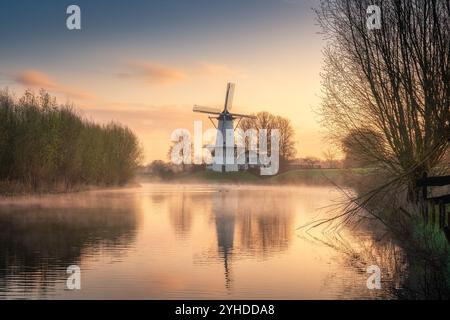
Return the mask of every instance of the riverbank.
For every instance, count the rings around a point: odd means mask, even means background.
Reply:
[[[104,190],[120,188],[128,188],[139,187],[140,185],[138,182],[134,181],[127,183],[123,185],[87,185],[81,184],[69,186],[62,184],[62,183],[50,185],[42,185],[37,188],[17,182],[10,182],[0,181],[0,198],[11,197],[34,195],[57,194],[64,194],[81,192],[97,190]]]
[[[98,185],[86,184],[67,185],[63,183],[43,184],[37,187],[19,182],[9,181],[0,181],[0,197],[43,194],[58,194],[79,192],[115,188],[119,188],[138,187],[140,182],[179,184],[190,184],[194,183],[217,184],[260,185],[270,185],[274,186],[283,185],[336,185],[348,187],[354,185],[363,178],[370,175],[370,170],[364,169],[299,169],[285,172],[275,176],[262,176],[248,172],[239,172],[219,173],[211,171],[183,172],[168,178],[163,179],[155,176],[144,174],[139,175],[132,181],[123,185],[110,185],[102,184]]]
[[[295,185],[308,184],[331,185],[348,185],[354,183],[362,177],[369,175],[371,171],[367,169],[297,169],[284,172],[275,176],[261,176],[247,171],[222,173],[205,170],[194,172],[184,172],[176,174],[168,178],[162,178],[146,174],[139,175],[139,180],[169,183],[219,183],[253,184],[270,185]]]

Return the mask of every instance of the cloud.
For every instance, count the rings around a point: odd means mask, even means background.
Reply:
[[[94,107],[85,107],[81,110],[87,115],[92,116],[96,119],[104,123],[111,121],[117,121],[150,132],[159,130],[170,133],[174,130],[180,128],[193,128],[193,124],[195,120],[200,120],[205,121],[205,125],[209,126],[210,123],[207,118],[193,112],[191,106],[167,105],[159,106],[131,103],[121,103],[108,102]]]
[[[16,75],[15,81],[20,84],[27,87],[39,88],[43,88],[50,91],[68,96],[75,99],[88,100],[94,99],[93,95],[89,93],[63,85],[54,81],[46,74],[42,72],[35,70],[26,70]]]
[[[129,78],[138,78],[143,80],[144,82],[152,84],[170,84],[179,82],[185,80],[187,77],[186,73],[180,69],[159,64],[155,63],[146,62],[138,61],[127,62],[127,67],[131,69],[129,72],[121,73],[119,75],[120,77]]]
[[[39,87],[53,88],[57,86],[54,82],[49,79],[47,75],[35,70],[29,70],[21,73],[17,76],[16,81],[24,86]]]
[[[212,76],[229,76],[237,73],[236,72],[236,71],[232,69],[228,66],[224,64],[219,64],[204,62],[200,62],[197,72],[203,75]]]
[[[158,85],[175,84],[189,79],[193,79],[197,77],[208,77],[212,78],[225,77],[235,77],[243,74],[231,68],[227,65],[207,62],[198,62],[184,68],[175,67],[152,62],[138,61],[130,61],[125,64],[126,70],[127,71],[116,74],[121,78],[132,78],[141,80],[147,84]]]

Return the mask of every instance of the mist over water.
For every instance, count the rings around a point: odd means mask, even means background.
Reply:
[[[391,291],[385,289],[399,284],[386,283],[381,290],[369,290],[366,286],[366,265],[352,255],[353,250],[370,247],[374,262],[381,261],[388,265],[380,251],[373,249],[382,245],[363,232],[345,230],[331,242],[319,232],[309,235],[296,229],[318,215],[320,210],[339,198],[339,193],[332,188],[320,186],[281,187],[222,185],[177,185],[143,184],[141,188],[83,192],[74,194],[8,198],[0,200],[0,298],[93,299],[319,299],[385,298],[392,297]],[[79,265],[81,269],[81,290],[67,290],[66,285],[66,268],[71,265]]]

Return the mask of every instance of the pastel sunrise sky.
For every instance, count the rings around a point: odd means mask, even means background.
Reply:
[[[43,87],[56,96],[61,103],[70,102],[85,116],[99,122],[117,121],[126,125],[136,132],[144,148],[146,162],[157,159],[166,159],[172,131],[178,128],[186,128],[193,131],[193,120],[202,120],[206,129],[210,125],[206,116],[192,112],[192,106],[196,104],[221,107],[224,101],[226,83],[232,81],[237,83],[233,111],[244,113],[267,111],[290,118],[296,130],[297,138],[298,156],[319,156],[327,149],[317,117],[313,111],[320,103],[320,74],[324,42],[319,31],[312,8],[318,5],[318,0],[122,0],[42,0],[1,0],[0,8],[0,88],[7,87],[19,95],[27,88],[37,90]],[[66,8],[73,3],[81,7],[82,31],[69,31],[66,27]]]

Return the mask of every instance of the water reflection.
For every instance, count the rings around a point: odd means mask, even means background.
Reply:
[[[238,200],[236,194],[227,195],[226,192],[221,192],[213,196],[213,205],[212,209],[216,228],[218,252],[219,256],[223,260],[225,280],[225,285],[227,289],[230,289],[232,280],[231,277],[231,270],[230,270],[232,254],[233,254],[234,236],[236,218],[235,216],[238,209]]]
[[[92,192],[68,195],[0,200],[0,298],[54,298],[117,299],[121,298],[150,299],[205,299],[215,298],[258,299],[262,298],[287,299],[348,297],[364,298],[373,297],[365,286],[366,276],[361,265],[348,263],[350,255],[339,249],[361,240],[352,236],[331,241],[332,246],[326,245],[329,239],[305,237],[298,234],[296,228],[313,218],[317,213],[317,209],[329,204],[337,195],[325,187],[279,188],[193,185],[189,186],[157,185],[145,185],[141,188]],[[66,269],[71,263],[82,267],[82,291],[68,291],[65,287]],[[374,256],[381,258],[381,254],[374,252]]]
[[[191,198],[184,193],[180,194],[170,196],[169,201],[169,212],[172,225],[176,234],[180,239],[184,239],[189,237],[193,218],[192,207],[193,209]]]
[[[233,258],[255,258],[259,256],[264,257],[272,252],[277,252],[287,248],[290,233],[286,231],[294,229],[291,223],[292,208],[289,206],[284,206],[280,211],[274,198],[267,198],[266,192],[253,192],[251,198],[247,197],[245,193],[231,190],[225,190],[214,195],[212,208],[216,229],[217,237],[218,255],[223,261],[225,281],[225,285],[227,289],[231,289],[232,281],[231,268]],[[235,235],[238,239],[238,245],[235,245]]]
[[[66,277],[66,268],[71,264],[79,265],[82,257],[103,254],[109,254],[116,259],[120,260],[121,255],[129,248],[135,239],[137,222],[137,211],[132,201],[123,201],[107,195],[102,197],[85,195],[79,196],[54,196],[26,199],[16,199],[4,201],[0,209],[0,297],[4,294],[22,297],[37,295],[44,298],[53,292],[56,283]]]
[[[202,265],[220,262],[223,266],[223,272],[226,289],[231,289],[232,283],[232,265],[234,259],[267,259],[273,254],[286,250],[295,228],[292,223],[293,207],[290,201],[286,201],[283,206],[279,206],[280,194],[267,198],[267,190],[251,190],[251,196],[244,190],[232,186],[216,189],[206,189],[194,191],[184,189],[180,192],[165,192],[161,190],[156,194],[151,194],[152,205],[159,204],[162,210],[168,209],[170,222],[177,239],[189,241],[195,217],[205,215],[214,225],[216,244],[215,250],[208,249],[196,258],[196,263]],[[161,198],[164,193],[164,199]]]

